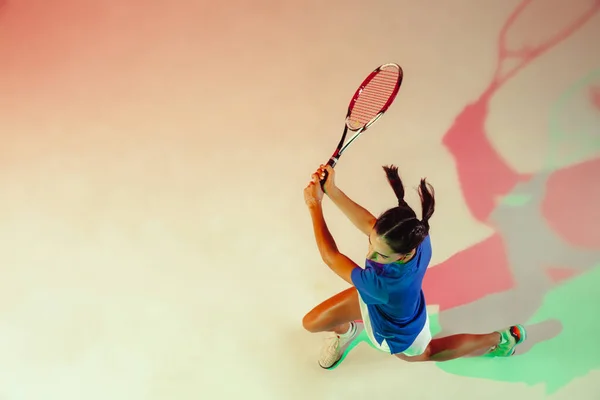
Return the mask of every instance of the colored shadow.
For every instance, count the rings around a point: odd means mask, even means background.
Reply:
[[[530,335],[529,344],[520,349],[523,354],[507,359],[467,358],[436,364],[444,371],[458,375],[534,385],[544,384],[548,393],[554,393],[578,377],[583,376],[600,365],[600,351],[595,344],[595,335],[600,329],[600,320],[596,317],[600,296],[596,289],[600,283],[600,246],[593,245],[600,237],[594,216],[598,215],[597,206],[600,202],[600,191],[591,183],[600,173],[600,158],[585,159],[596,153],[590,151],[590,140],[597,125],[589,124],[589,132],[568,133],[558,123],[551,123],[550,139],[559,140],[568,137],[575,142],[581,137],[581,151],[568,153],[569,158],[558,159],[555,152],[549,154],[546,170],[515,186],[491,214],[489,220],[496,229],[501,240],[496,247],[502,246],[506,252],[506,262],[516,285],[505,292],[495,292],[479,296],[478,301],[470,302],[464,298],[461,305],[456,307],[440,304],[439,325],[431,325],[435,335],[444,327],[462,320],[482,331],[492,323],[502,323],[495,330],[514,323],[526,322],[528,329],[538,330],[538,335]],[[452,272],[463,271],[462,276],[453,276],[457,282],[467,280],[474,288],[482,285],[491,288],[475,264],[470,263],[471,270],[482,280],[474,280],[471,274],[456,268],[446,271],[440,265],[427,273],[428,287],[432,294],[427,296],[428,302],[444,286],[448,287],[448,280]],[[588,88],[600,75],[597,70],[567,89],[553,107],[552,120],[557,122],[557,116],[567,113],[561,107],[573,101],[577,97],[584,98]],[[568,240],[567,232],[583,232],[587,233],[578,239]],[[467,322],[473,314],[481,317],[478,322]],[[562,143],[552,143],[551,148],[560,148]],[[487,247],[487,255],[493,260],[493,255]],[[547,203],[558,203],[551,210]],[[568,163],[576,163],[555,171]],[[589,111],[596,113],[594,105]],[[498,247],[494,254],[503,251]],[[464,255],[463,263],[469,261]]]
[[[586,375],[591,371],[600,367],[600,349],[597,345],[594,333],[600,331],[600,320],[597,316],[597,304],[600,304],[600,293],[597,289],[600,279],[600,264],[597,264],[592,271],[580,276],[549,292],[543,300],[543,304],[527,324],[535,324],[554,319],[559,319],[563,326],[562,331],[553,339],[535,345],[527,353],[507,358],[497,358],[491,359],[482,357],[458,359],[443,363],[437,363],[438,367],[449,373],[464,376],[530,385],[545,384],[547,394],[555,393],[575,379]],[[432,317],[432,328],[436,334],[441,330],[441,326],[433,324],[434,320]]]
[[[566,90],[559,100],[554,104],[549,122],[550,145],[545,164],[545,170],[556,170],[592,158],[597,158],[600,154],[600,68],[593,71]],[[568,123],[570,115],[565,111],[576,99],[587,100],[590,118],[586,121],[577,121],[580,123],[573,129],[564,126]]]
[[[582,28],[600,9],[600,1],[590,2],[590,6],[576,18],[566,22],[566,27],[554,26],[556,32],[550,33],[542,44],[525,43],[521,49],[512,50],[507,48],[507,34],[514,25],[524,14],[532,3],[532,0],[525,0],[520,3],[509,17],[500,32],[497,45],[498,55],[496,70],[489,85],[476,101],[466,106],[443,137],[443,143],[448,149],[455,160],[459,180],[466,203],[474,217],[485,224],[496,206],[496,199],[509,193],[520,182],[528,181],[529,175],[519,174],[508,165],[488,140],[485,124],[488,114],[490,101],[494,94],[509,80],[525,67]]]

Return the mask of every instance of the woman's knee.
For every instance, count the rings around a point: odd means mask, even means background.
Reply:
[[[304,316],[302,320],[302,324],[305,330],[312,333],[316,333],[320,331],[318,320],[319,322],[319,317],[318,312],[315,311],[317,310],[312,310]]]
[[[415,356],[408,356],[404,354],[400,353],[401,354],[396,354],[396,357],[408,362],[419,362],[430,361],[431,359],[431,348],[430,343],[426,348],[424,352],[422,354]]]
[[[342,324],[361,318],[356,289],[352,287],[326,300],[315,307],[303,317],[302,324],[307,331],[314,333],[332,330]]]

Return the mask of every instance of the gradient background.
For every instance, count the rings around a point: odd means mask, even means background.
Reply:
[[[421,399],[598,399],[600,395],[599,297],[600,266],[600,2],[595,0],[415,1],[182,1],[0,0],[0,360],[0,400],[63,399],[363,399],[367,397]],[[424,287],[437,332],[488,332],[520,321],[530,327],[530,341],[510,360],[466,359],[446,363],[408,364],[359,344],[335,371],[323,371],[316,362],[323,336],[303,332],[300,318],[316,304],[348,286],[320,262],[302,192],[313,170],[328,159],[341,134],[346,106],[358,83],[377,65],[394,61],[404,66],[405,82],[391,110],[346,153],[336,168],[338,186],[376,215],[395,203],[380,166],[397,163],[406,182],[409,203],[419,209],[415,187],[424,175],[436,188],[437,208],[431,223],[434,258]],[[366,239],[326,200],[326,219],[341,250],[360,263],[366,253]]]

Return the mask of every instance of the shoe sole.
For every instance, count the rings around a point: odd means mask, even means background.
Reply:
[[[517,341],[516,344],[520,344],[524,342],[527,338],[527,334],[526,330],[521,324],[514,325],[514,327],[516,327],[520,333],[520,339],[522,340]],[[512,335],[512,332],[511,333]],[[513,336],[514,338],[514,335]]]
[[[516,348],[519,344],[523,343],[527,338],[527,334],[526,329],[520,324],[518,324],[511,327],[511,335],[517,339],[517,342],[516,342],[510,355],[511,356],[515,354]],[[520,334],[520,340],[516,337],[515,336],[512,332],[513,327],[518,329],[518,330]]]
[[[322,369],[328,370],[333,368],[339,364],[343,357],[340,357],[339,359],[334,362],[331,366],[327,367],[322,366],[319,362],[318,364]]]

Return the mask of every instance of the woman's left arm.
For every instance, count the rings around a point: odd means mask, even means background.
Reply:
[[[339,251],[335,242],[328,228],[324,218],[322,207],[320,201],[316,204],[310,205],[309,208],[312,221],[315,238],[322,260],[329,266],[331,270],[347,282],[353,284],[351,277],[352,272],[358,265]]]

